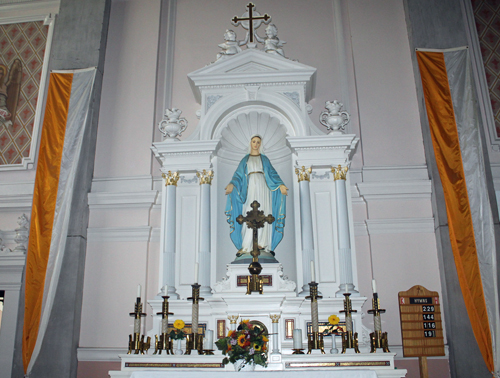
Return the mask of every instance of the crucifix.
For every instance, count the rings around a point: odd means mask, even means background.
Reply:
[[[247,5],[248,11],[241,17],[234,16],[232,20],[233,25],[237,26],[241,23],[244,29],[249,30],[249,42],[254,44],[254,28],[256,29],[260,26],[263,21],[267,24],[271,19],[271,18],[267,13],[262,16],[255,9],[254,11],[255,6],[252,2]],[[247,27],[245,21],[249,21]]]
[[[258,245],[258,229],[264,227],[265,223],[273,224],[275,218],[270,214],[265,216],[263,211],[257,209],[261,206],[256,200],[251,203],[252,210],[248,212],[246,217],[240,214],[235,220],[240,224],[246,223],[247,227],[253,230],[253,249],[251,253],[252,257],[252,262],[248,268],[251,275],[247,280],[247,294],[257,291],[261,294],[263,293],[263,285],[262,278],[258,276],[262,272],[262,267],[258,260],[260,253]]]

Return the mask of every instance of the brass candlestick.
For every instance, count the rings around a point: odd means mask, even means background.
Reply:
[[[318,312],[318,304],[317,300],[322,298],[322,296],[318,295],[318,283],[314,282],[310,282],[309,285],[310,291],[310,295],[305,298],[307,299],[311,299],[311,311],[312,329],[312,333],[308,335],[308,350],[307,354],[311,354],[313,349],[320,349],[322,354],[325,354],[324,345],[323,334],[319,333]]]
[[[149,350],[151,338],[148,335],[146,343],[144,340],[144,335],[140,336],[141,321],[141,317],[147,316],[145,315],[147,314],[142,312],[142,307],[141,298],[137,297],[133,312],[129,315],[134,317],[134,333],[129,335],[129,345],[127,354],[132,354],[133,351],[135,355],[136,354],[145,354]]]
[[[372,305],[372,309],[367,312],[374,315],[374,332],[370,334],[371,353],[375,353],[377,348],[382,348],[384,352],[390,352],[388,345],[388,337],[387,332],[382,332],[381,319],[380,314],[387,312],[385,309],[380,309],[380,305],[378,295],[377,293],[373,293]]]
[[[157,313],[157,315],[162,315],[162,326],[160,335],[155,335],[155,350],[153,354],[161,354],[163,349],[167,354],[174,354],[173,351],[172,341],[168,334],[168,315],[173,315],[173,313],[168,311],[168,300],[169,296],[162,296],[163,300],[162,311]]]
[[[342,333],[342,353],[346,353],[346,348],[354,348],[356,353],[360,353],[358,346],[358,336],[357,332],[353,333],[352,314],[358,311],[352,309],[352,304],[350,298],[351,293],[344,293],[345,298],[344,301],[344,310],[339,311],[345,314],[346,332]]]
[[[253,230],[253,249],[251,253],[252,257],[252,262],[250,264],[248,269],[251,275],[247,280],[247,296],[253,292],[259,292],[259,294],[263,294],[263,279],[259,276],[262,270],[262,266],[258,261],[258,256],[260,255],[260,251],[258,247],[258,229],[263,228],[265,223],[273,224],[275,218],[270,214],[265,216],[263,211],[258,209],[260,205],[257,200],[251,203],[252,210],[248,212],[246,217],[240,214],[236,219],[239,224],[246,223],[247,227]]]
[[[191,335],[186,336],[186,354],[190,355],[192,350],[197,350],[200,355],[204,354],[203,351],[203,334],[198,334],[199,306],[199,301],[205,299],[200,297],[200,287],[202,286],[196,283],[192,285],[192,297],[189,297],[188,300],[192,300],[192,331]]]
[[[293,354],[304,354],[303,350],[305,349],[292,349],[293,351],[292,355]]]

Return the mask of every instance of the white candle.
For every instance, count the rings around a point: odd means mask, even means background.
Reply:
[[[199,263],[195,263],[195,283],[198,283],[199,273]]]
[[[166,296],[168,295],[168,285],[164,285],[163,290],[163,295]]]
[[[315,282],[315,269],[313,260],[311,260],[310,263],[311,277],[311,281],[314,282]]]
[[[377,293],[377,290],[376,283],[375,279],[372,279],[372,287],[373,293]]]
[[[141,285],[139,284],[137,288],[137,298],[141,298]]]
[[[205,332],[206,342],[205,349],[208,350],[212,350],[213,344],[213,340],[214,334],[213,330],[206,330]]]
[[[347,284],[345,284],[345,293],[349,293]]]
[[[293,332],[293,349],[302,349],[302,330],[300,329],[294,329]]]

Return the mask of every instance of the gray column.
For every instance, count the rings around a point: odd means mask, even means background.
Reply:
[[[167,295],[173,298],[179,298],[179,296],[176,292],[175,281],[175,264],[176,230],[176,190],[179,177],[178,172],[173,173],[169,170],[167,173],[163,173],[163,177],[165,180],[165,188],[164,192],[166,201],[163,209],[165,218],[164,219],[165,223],[163,241],[164,245],[163,254],[163,285],[168,285],[168,290]]]
[[[332,168],[332,172],[334,175],[336,194],[337,220],[339,257],[340,269],[340,282],[339,291],[335,292],[337,297],[342,297],[344,292],[348,292],[358,294],[358,292],[354,289],[352,269],[352,262],[348,211],[346,185],[346,177],[348,170],[347,166],[342,168],[340,165],[336,168]]]
[[[201,198],[200,203],[200,225],[199,256],[200,271],[199,284],[201,285],[200,294],[202,297],[211,296],[210,278],[211,266],[211,253],[210,249],[211,243],[210,231],[211,233],[210,222],[210,200],[211,184],[213,177],[213,171],[208,171],[204,170],[196,173],[200,181]]]
[[[49,70],[59,70],[97,67],[97,71],[89,111],[89,117],[78,163],[65,249],[55,300],[40,353],[32,369],[30,378],[46,377],[61,378],[71,378],[77,375],[77,346],[79,342],[85,258],[87,246],[87,233],[89,213],[88,198],[92,182],[100,102],[111,0],[61,0],[58,16],[55,24],[50,57]],[[17,376],[22,369],[20,346],[22,334],[17,336],[13,376]],[[54,358],[54,351],[57,351],[57,358]]]
[[[303,165],[301,169],[297,168],[295,170],[299,181],[300,203],[301,230],[302,248],[302,261],[303,283],[299,296],[304,296],[309,295],[309,284],[312,280],[310,266],[311,266],[310,262],[314,260],[314,254],[313,229],[311,205],[310,193],[310,189],[309,185],[310,181],[310,173],[312,172],[312,168],[306,169]]]

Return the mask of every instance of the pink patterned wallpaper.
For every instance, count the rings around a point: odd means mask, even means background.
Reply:
[[[42,21],[24,23],[0,25],[0,165],[11,164],[20,164],[23,157],[28,156],[30,151],[35,114],[48,30],[48,26],[44,26]],[[19,77],[20,84],[15,84],[15,75],[20,70],[16,67],[22,67],[22,73]],[[17,107],[11,103],[17,98]]]
[[[485,70],[495,122],[496,134],[500,138],[500,0],[471,0],[474,11],[475,18]]]

